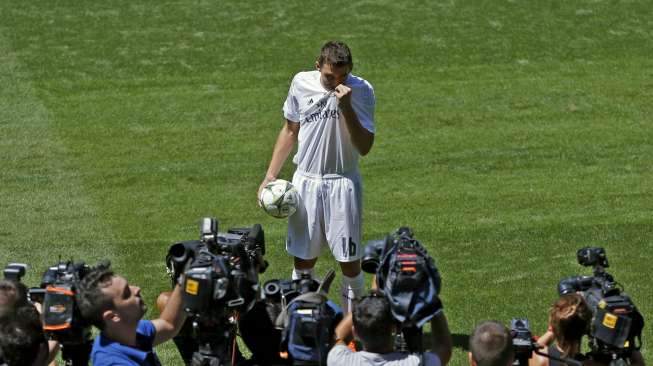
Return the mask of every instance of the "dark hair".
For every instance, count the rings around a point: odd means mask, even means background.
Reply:
[[[46,341],[39,315],[36,309],[31,305],[27,305],[18,308],[0,318],[0,356],[8,366],[16,366],[31,365],[38,357],[40,348]]]
[[[29,305],[27,299],[27,289],[25,285],[19,282],[4,279],[0,281],[0,317],[10,312],[19,307]]]
[[[353,61],[350,49],[344,42],[338,41],[329,41],[322,46],[320,54],[317,61],[320,66],[327,64],[338,67],[349,66],[353,66]]]
[[[113,299],[102,292],[102,289],[110,285],[115,273],[107,267],[103,266],[99,266],[92,270],[80,281],[77,296],[77,302],[83,318],[100,329],[104,329],[104,323],[102,315],[105,311],[114,308]]]
[[[384,346],[387,339],[382,335],[390,335],[395,322],[391,312],[390,304],[385,296],[377,293],[373,293],[364,297],[354,306],[353,313],[353,323],[356,333],[364,344],[365,348],[372,349]]]
[[[512,338],[508,329],[503,324],[493,321],[486,321],[477,326],[470,337],[469,346],[472,357],[478,366],[507,366],[513,357]]]
[[[549,323],[553,329],[554,336],[557,344],[562,351],[563,357],[575,356],[570,354],[573,351],[574,345],[579,345],[583,335],[587,333],[590,322],[592,317],[592,313],[582,296],[575,293],[562,295],[552,306],[549,311]]]

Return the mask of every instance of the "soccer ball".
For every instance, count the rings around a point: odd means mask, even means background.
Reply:
[[[270,215],[277,218],[285,218],[293,214],[297,209],[299,201],[299,195],[295,187],[288,181],[282,179],[278,179],[267,184],[261,192],[259,199],[260,204],[264,211]]]

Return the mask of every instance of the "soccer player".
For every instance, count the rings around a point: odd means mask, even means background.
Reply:
[[[293,79],[283,109],[285,121],[277,139],[266,175],[259,188],[258,193],[271,181],[275,180],[297,141],[298,149],[293,161],[297,166],[292,182],[297,189],[301,198],[297,212],[289,218],[286,249],[294,258],[293,280],[305,274],[313,275],[313,270],[322,245],[327,242],[335,259],[339,262],[343,275],[341,283],[342,304],[346,313],[350,307],[352,299],[362,296],[364,288],[364,279],[361,272],[360,259],[362,254],[361,239],[362,183],[358,168],[358,156],[368,154],[373,145],[375,132],[374,119],[375,98],[372,86],[365,80],[351,74],[353,63],[349,47],[344,42],[330,41],[323,46],[313,71],[299,72]]]

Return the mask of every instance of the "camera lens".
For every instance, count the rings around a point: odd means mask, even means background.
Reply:
[[[375,274],[377,270],[379,265],[379,261],[378,258],[376,258],[364,257],[361,262],[361,267],[364,272],[372,274]]]
[[[280,294],[280,288],[279,284],[275,281],[268,281],[264,286],[264,292],[267,298],[268,297],[274,297]]]

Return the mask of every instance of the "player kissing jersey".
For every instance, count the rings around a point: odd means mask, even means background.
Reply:
[[[285,118],[291,121],[300,123],[300,129],[298,137],[298,150],[292,161],[297,165],[298,171],[319,175],[332,174],[344,174],[358,170],[359,153],[352,144],[348,129],[340,115],[338,107],[338,102],[334,91],[325,89],[320,80],[320,72],[316,70],[299,73],[294,77],[285,102],[283,108]],[[351,104],[362,126],[371,133],[375,133],[374,118],[375,97],[372,86],[362,78],[350,74],[345,81],[345,85],[352,89]]]

